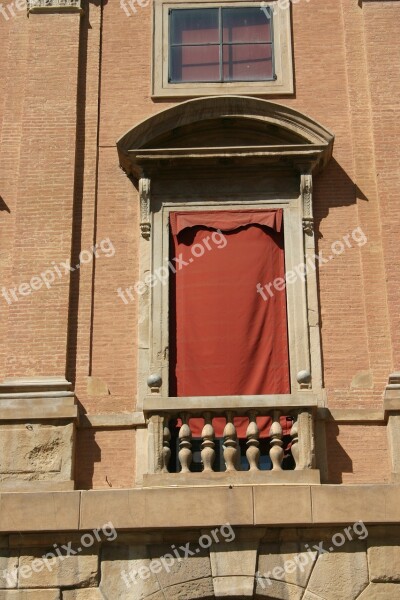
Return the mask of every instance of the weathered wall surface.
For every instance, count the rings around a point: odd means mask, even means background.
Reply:
[[[240,530],[225,529],[223,536],[218,529],[214,530],[217,542],[209,543],[211,532],[206,530],[141,535],[118,533],[107,538],[101,531],[100,540],[88,548],[82,548],[81,542],[89,539],[77,535],[59,534],[55,536],[13,536],[3,539],[0,551],[2,571],[0,582],[0,598],[7,600],[19,599],[42,600],[100,600],[105,598],[135,600],[192,600],[239,597],[282,600],[357,600],[395,600],[400,591],[398,528],[367,528],[360,522],[354,531],[350,525],[347,538],[344,530],[325,528],[304,529]],[[62,555],[43,559],[43,555],[53,550],[54,539]],[[69,541],[71,551],[78,553],[67,557],[61,548]]]

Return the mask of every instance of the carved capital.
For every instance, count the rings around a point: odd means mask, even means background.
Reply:
[[[147,178],[140,178],[139,181],[140,209],[140,226],[142,237],[149,240],[151,233],[150,209],[151,187],[151,180]]]
[[[313,233],[314,229],[314,221],[313,217],[303,217],[302,222],[304,234],[305,232],[307,235],[311,235]]]

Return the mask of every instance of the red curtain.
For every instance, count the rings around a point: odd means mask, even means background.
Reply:
[[[272,287],[273,294],[265,300],[257,291],[257,284],[265,285],[284,275],[284,256],[282,214],[280,210],[211,211],[207,212],[171,212],[170,219],[176,272],[175,281],[171,281],[171,307],[170,338],[172,343],[170,383],[170,394],[178,396],[257,395],[290,393],[288,354],[286,303],[285,289],[278,291]],[[244,436],[247,420],[242,419],[238,434]],[[203,420],[199,419],[197,430],[202,428]],[[260,424],[265,433],[267,420]]]

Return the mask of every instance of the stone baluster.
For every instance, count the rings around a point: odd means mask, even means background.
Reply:
[[[215,432],[212,423],[212,419],[211,414],[207,412],[205,415],[205,423],[201,435],[203,439],[201,446],[201,457],[203,465],[203,472],[212,472],[215,459],[215,449],[214,436]]]
[[[186,473],[190,472],[190,466],[192,462],[192,447],[191,440],[192,434],[188,423],[189,421],[189,414],[183,414],[182,417],[182,425],[179,431],[179,451],[178,455],[181,466],[181,472]]]
[[[284,454],[282,437],[283,431],[280,422],[280,411],[275,410],[273,414],[273,422],[271,426],[270,433],[271,441],[270,456],[273,466],[272,470],[282,470],[281,466]]]
[[[170,443],[171,437],[171,433],[169,427],[169,416],[165,416],[164,420],[163,435],[162,461],[162,473],[169,473],[168,467],[171,455]]]
[[[246,456],[250,467],[250,471],[259,470],[259,465],[260,451],[259,447],[260,443],[258,437],[259,439],[259,430],[257,425],[256,418],[257,413],[254,411],[249,412],[249,424],[247,428],[246,435],[247,439],[246,446],[247,444]]]
[[[223,432],[224,438],[223,451],[224,459],[226,467],[226,471],[237,471],[236,467],[238,456],[238,446],[236,429],[233,423],[233,419],[232,412],[228,410],[227,415],[227,421]]]
[[[290,432],[292,438],[291,447],[291,451],[295,464],[295,470],[299,470],[300,460],[300,449],[298,443],[298,422],[296,416]]]
[[[315,468],[315,452],[314,429],[314,424],[312,411],[308,409],[301,409],[298,414],[297,422],[298,424],[299,440],[298,444],[299,450],[299,460],[298,469],[301,470]]]

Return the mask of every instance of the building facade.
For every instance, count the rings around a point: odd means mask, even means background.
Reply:
[[[0,213],[1,225],[0,370],[0,600],[210,600],[215,598],[273,600],[394,600],[400,596],[400,326],[398,241],[400,172],[400,3],[396,0],[275,0],[259,3],[248,0],[17,0],[0,6]]]

